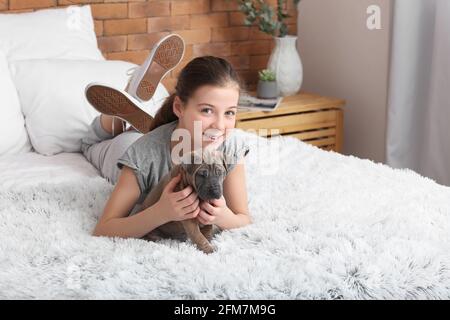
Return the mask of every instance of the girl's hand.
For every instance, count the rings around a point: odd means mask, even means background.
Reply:
[[[197,217],[198,221],[204,225],[208,225],[213,224],[220,226],[224,220],[229,219],[230,215],[234,215],[231,210],[227,207],[225,199],[224,199],[223,195],[218,199],[214,199],[209,202],[203,201],[199,204],[201,209]]]
[[[191,186],[189,186],[180,191],[174,192],[174,189],[181,179],[181,174],[178,174],[177,176],[171,179],[164,189],[158,202],[158,209],[165,214],[169,222],[172,221],[180,221],[197,217],[200,211],[198,195]]]

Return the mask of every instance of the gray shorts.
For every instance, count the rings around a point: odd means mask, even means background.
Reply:
[[[87,134],[81,141],[81,150],[86,158],[94,167],[98,169],[102,177],[106,178],[110,183],[115,184],[117,181],[121,170],[117,167],[117,160],[122,156],[129,146],[133,144],[143,134],[133,129],[129,131],[125,131],[113,137],[113,135],[105,131],[100,124],[100,114],[92,121]]]

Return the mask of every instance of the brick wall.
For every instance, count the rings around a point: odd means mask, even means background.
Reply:
[[[180,70],[194,57],[205,55],[213,55],[225,58],[234,66],[247,85],[249,89],[254,89],[257,81],[257,71],[266,67],[274,43],[271,37],[259,31],[257,26],[246,27],[243,22],[245,16],[239,11],[235,1],[214,0],[36,0],[0,0],[0,12],[28,12],[43,8],[56,7],[62,7],[72,4],[91,4],[99,46],[106,59],[113,60],[125,60],[139,64],[143,62],[153,45],[160,37],[172,33],[177,33],[183,37],[187,45],[185,57],[178,67],[171,72],[163,81],[170,92],[176,83],[176,77]],[[296,10],[291,0],[288,0],[285,9],[293,17],[288,19],[289,34],[297,34]],[[268,0],[273,5],[277,0]]]

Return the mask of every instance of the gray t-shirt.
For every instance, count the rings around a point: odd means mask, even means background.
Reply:
[[[141,195],[136,204],[141,204],[147,195],[172,168],[171,153],[171,137],[173,132],[178,124],[178,120],[165,124],[145,134],[134,142],[117,161],[117,165],[121,170],[124,164],[134,170],[140,189]],[[217,149],[226,153],[231,161],[228,167],[228,173],[232,170],[238,161],[249,152],[249,147],[244,139],[240,139],[233,130],[227,138]]]

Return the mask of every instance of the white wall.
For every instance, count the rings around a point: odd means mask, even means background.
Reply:
[[[391,0],[302,0],[299,6],[298,35],[298,48],[304,67],[304,79],[302,90],[318,93],[324,95],[339,97],[347,100],[344,115],[344,153],[381,162],[385,162],[385,141],[389,59],[391,14],[392,15]],[[368,30],[366,22],[368,17],[367,8],[371,5],[378,5],[381,9],[381,30]]]

